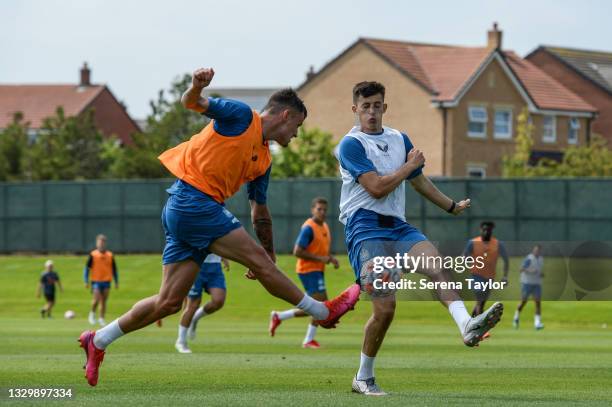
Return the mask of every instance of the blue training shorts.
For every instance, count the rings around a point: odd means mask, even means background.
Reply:
[[[218,288],[226,290],[226,284],[225,277],[222,270],[221,263],[216,262],[214,263],[208,263],[204,262],[197,277],[188,294],[188,297],[193,299],[200,298],[202,295],[203,290],[208,293],[211,288]]]
[[[102,282],[98,281],[92,281],[91,284],[91,293],[95,290],[102,292],[106,290],[111,288],[111,282],[109,281]]]
[[[302,273],[297,273],[308,295],[311,295],[315,293],[321,293],[326,291],[324,276],[324,273],[321,271],[312,271],[314,272]]]
[[[209,253],[208,248],[213,241],[227,234],[233,230],[241,227],[239,220],[225,208],[223,204],[217,203],[214,199],[185,182],[178,179],[167,191],[170,195],[163,209],[161,218],[166,238],[166,244],[164,248],[162,259],[163,264],[176,263],[191,258],[200,266]]]
[[[399,218],[388,216],[384,216],[372,211],[364,209],[360,209],[348,219],[345,229],[345,239],[348,250],[349,260],[354,271],[357,283],[363,286],[361,275],[364,264],[375,257],[382,256],[393,256],[397,253],[408,253],[416,243],[428,239],[416,228]]]
[[[531,296],[536,300],[540,300],[541,298],[541,285],[539,284],[530,284],[522,283],[521,286],[521,298],[522,300],[526,300]]]

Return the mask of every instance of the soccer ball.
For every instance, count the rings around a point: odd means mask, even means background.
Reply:
[[[75,312],[71,310],[67,310],[64,314],[65,319],[73,319],[75,316]]]

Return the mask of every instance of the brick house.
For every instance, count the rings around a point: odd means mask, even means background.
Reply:
[[[502,51],[502,33],[495,24],[487,37],[487,47],[467,47],[426,44],[365,38],[359,39],[316,73],[310,72],[298,91],[310,111],[305,124],[331,132],[337,140],[344,135],[354,123],[351,90],[355,83],[365,80],[377,80],[387,87],[386,101],[389,107],[385,117],[385,124],[407,132],[414,144],[425,152],[429,176],[500,176],[502,171],[501,158],[513,151],[517,116],[524,107],[528,107],[534,128],[534,156],[560,157],[563,148],[569,145],[586,143],[589,137],[590,123],[596,112],[595,108],[528,61],[509,51]]]
[[[525,57],[530,62],[535,65],[593,106],[599,111],[597,117],[592,124],[592,131],[606,139],[609,147],[612,147],[612,52],[591,51],[547,46],[540,46]]]
[[[135,121],[130,117],[125,108],[115,97],[107,86],[102,84],[92,84],[90,80],[91,72],[85,63],[80,71],[80,80],[78,84],[52,84],[48,85],[18,84],[12,85],[0,84],[0,129],[6,128],[12,121],[14,113],[19,112],[23,113],[25,121],[30,122],[30,132],[35,135],[42,126],[44,118],[54,115],[58,107],[62,106],[66,116],[77,116],[89,109],[94,109],[94,116],[95,124],[105,136],[115,135],[124,144],[131,144],[131,134],[140,130]]]

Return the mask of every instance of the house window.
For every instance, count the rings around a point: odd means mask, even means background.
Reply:
[[[580,126],[580,121],[576,118],[570,118],[569,122],[568,135],[568,144],[577,144],[578,142],[578,138]]]
[[[555,116],[550,115],[546,115],[543,119],[543,132],[542,141],[545,142],[552,143],[556,142],[556,120]]]
[[[469,164],[468,163],[466,173],[467,171],[467,176],[473,178],[485,178],[486,176],[486,165],[484,164]]]
[[[501,139],[512,139],[512,113],[511,109],[496,109],[495,111],[494,134],[494,138]]]
[[[469,121],[468,128],[468,136],[478,138],[486,138],[487,115],[487,111],[485,107],[469,107],[468,110]]]

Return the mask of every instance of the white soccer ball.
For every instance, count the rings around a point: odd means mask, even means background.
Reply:
[[[65,319],[73,319],[75,316],[75,312],[71,310],[67,310],[64,314]]]

